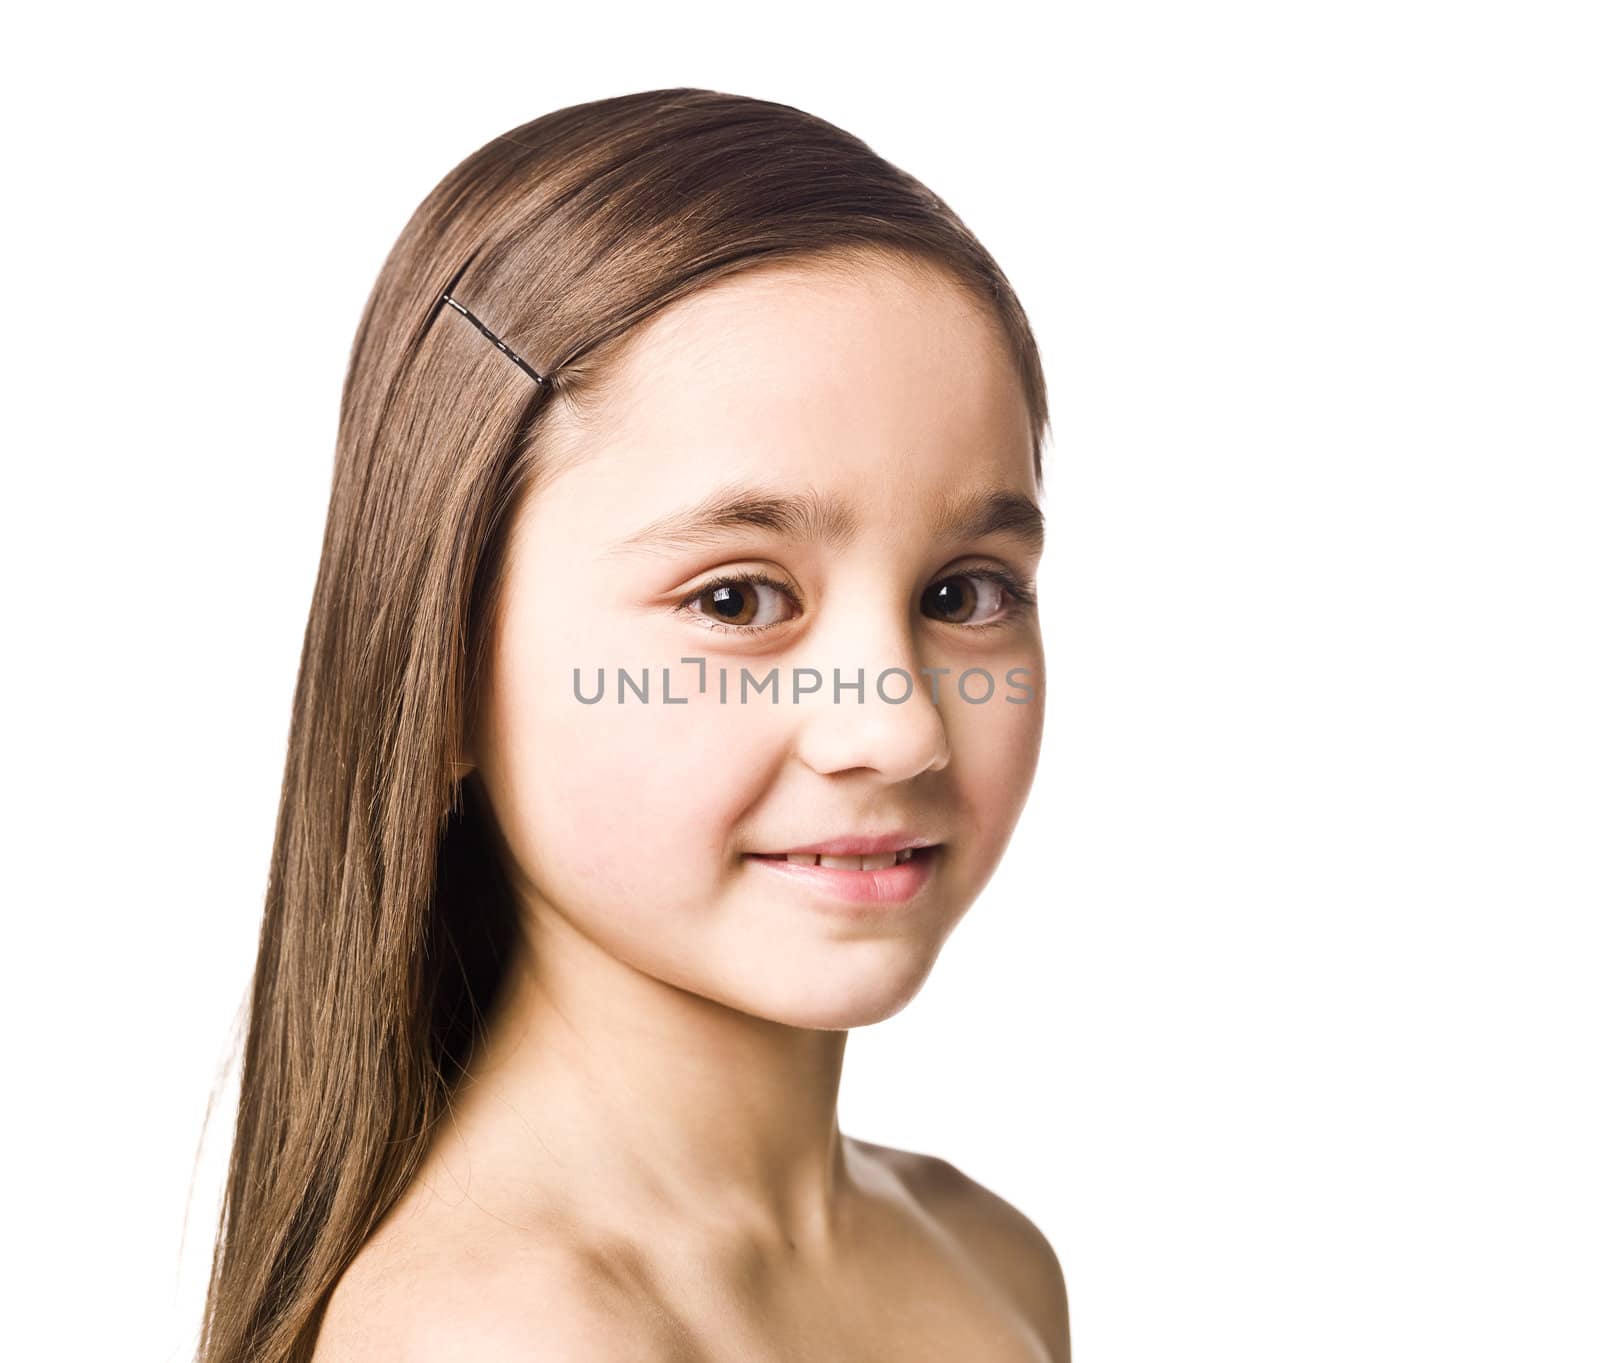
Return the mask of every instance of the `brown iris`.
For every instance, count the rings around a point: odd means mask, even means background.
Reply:
[[[923,594],[923,606],[925,610],[930,608],[942,618],[959,624],[970,618],[976,606],[977,598],[976,588],[970,579],[958,576],[945,579],[933,585]]]

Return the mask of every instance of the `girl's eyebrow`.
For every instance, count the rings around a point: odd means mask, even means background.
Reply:
[[[769,531],[794,540],[839,550],[851,543],[860,529],[858,517],[843,499],[808,489],[800,493],[752,485],[733,485],[713,492],[699,503],[656,520],[609,547],[604,557],[635,553],[664,553],[706,547],[739,530],[754,529]],[[935,535],[950,540],[976,539],[993,534],[1007,534],[1036,554],[1043,551],[1045,531],[1043,511],[1029,495],[1003,487],[987,487],[947,496],[933,517]]]

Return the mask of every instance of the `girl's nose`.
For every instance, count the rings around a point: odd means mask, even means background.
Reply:
[[[951,753],[943,706],[949,703],[943,686],[936,705],[934,685],[949,678],[923,675],[914,654],[908,650],[904,656],[876,665],[838,666],[836,683],[834,668],[817,668],[823,674],[821,687],[797,708],[797,755],[814,770],[824,775],[859,768],[875,770],[889,781],[904,781],[948,765]]]

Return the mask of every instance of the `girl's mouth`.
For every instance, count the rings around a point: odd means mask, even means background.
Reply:
[[[929,882],[943,852],[941,843],[869,856],[822,856],[803,854],[746,854],[746,859],[767,868],[772,873],[801,888],[811,891],[824,907],[858,916],[864,911],[909,904]]]
[[[919,851],[926,852],[932,848],[909,848],[868,856],[819,856],[815,854],[793,853],[761,853],[752,855],[771,860],[785,860],[791,864],[820,866],[838,870],[880,870],[907,861]]]

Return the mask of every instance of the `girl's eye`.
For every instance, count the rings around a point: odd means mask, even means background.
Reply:
[[[763,631],[792,617],[774,617],[784,601],[795,605],[794,595],[785,584],[761,572],[723,577],[698,590],[682,602],[679,608],[700,619],[706,627],[717,630],[754,634]],[[768,589],[768,594],[782,598],[777,606],[762,607],[760,588]],[[710,614],[705,616],[690,608],[707,601]]]
[[[767,630],[794,617],[782,613],[784,605],[799,607],[794,593],[786,584],[757,570],[746,574],[723,577],[689,595],[678,607],[714,630],[752,634]],[[945,577],[932,585],[923,593],[922,608],[934,619],[972,629],[985,629],[1009,623],[1017,611],[1006,608],[1006,598],[1026,610],[1036,604],[1036,595],[1006,570],[978,568]],[[762,596],[768,594],[777,599],[764,606]],[[696,608],[706,602],[705,612]]]
[[[931,585],[922,597],[923,608],[934,618],[976,629],[990,628],[1009,623],[1017,611],[1006,607],[1005,601],[1007,597],[1025,610],[1036,604],[1036,594],[1009,573],[998,569],[978,568],[946,577]]]

